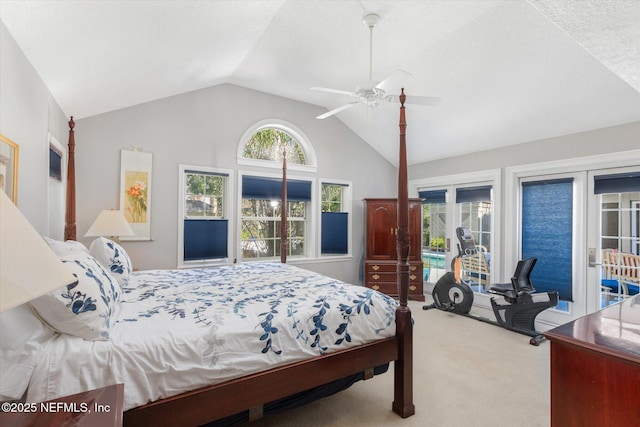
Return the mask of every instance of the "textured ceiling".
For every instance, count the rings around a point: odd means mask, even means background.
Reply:
[[[310,91],[310,87],[321,86],[351,91],[369,78],[369,31],[360,21],[365,11],[377,12],[383,18],[374,31],[373,78],[379,80],[398,68],[413,74],[403,85],[408,95],[438,96],[443,99],[437,107],[413,106],[407,108],[409,164],[640,120],[640,0],[333,1],[329,0],[284,1],[0,1],[0,18],[67,114],[81,118],[217,84],[231,83],[332,109],[354,100],[347,96]],[[370,111],[363,104],[325,120],[341,120],[392,163],[397,164],[397,104]]]

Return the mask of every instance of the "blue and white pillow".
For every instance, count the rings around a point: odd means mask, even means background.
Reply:
[[[65,286],[42,296],[34,300],[30,303],[42,319],[57,331],[89,340],[108,340],[112,314],[115,309],[121,293],[121,289],[118,283],[103,267],[97,260],[88,253],[81,251],[75,251],[58,256],[78,279],[77,283]]]
[[[110,273],[118,282],[122,288],[127,285],[132,269],[132,264],[129,256],[122,246],[111,240],[103,237],[99,237],[93,241],[90,247],[90,254],[98,260]]]

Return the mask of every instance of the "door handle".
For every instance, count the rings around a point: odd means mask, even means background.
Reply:
[[[597,267],[595,266],[599,264],[596,264],[596,249],[594,248],[588,248],[588,266],[591,267]]]

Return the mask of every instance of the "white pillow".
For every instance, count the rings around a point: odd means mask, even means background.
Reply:
[[[17,400],[22,398],[27,389],[33,370],[40,359],[40,352],[44,344],[57,334],[44,324],[33,312],[27,303],[0,313],[0,370],[0,401]]]
[[[51,248],[57,255],[61,255],[69,253],[75,251],[81,251],[89,253],[89,250],[81,243],[77,241],[72,240],[62,241],[55,240],[45,236],[43,236],[44,239]]]
[[[127,285],[132,269],[132,264],[129,256],[122,246],[111,240],[103,237],[99,237],[93,241],[90,247],[90,254],[98,260],[110,273],[118,282],[122,288]]]
[[[35,299],[30,303],[43,320],[56,330],[71,335],[76,336],[89,340],[105,340],[109,339],[110,317],[122,292],[118,283],[102,266],[99,262],[88,253],[76,251],[58,256],[78,279],[78,283],[65,286]]]

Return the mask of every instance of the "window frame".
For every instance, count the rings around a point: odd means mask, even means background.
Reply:
[[[179,195],[178,212],[178,241],[177,268],[190,268],[220,265],[229,263],[234,253],[234,247],[235,241],[234,232],[235,228],[234,223],[234,204],[232,198],[234,183],[234,171],[227,169],[196,165],[179,164],[179,187],[178,191]],[[223,193],[223,215],[221,219],[226,219],[228,224],[227,253],[227,257],[218,259],[185,261],[184,258],[184,221],[189,219],[194,220],[200,220],[207,217],[187,217],[186,212],[186,176],[188,172],[201,172],[205,174],[225,175],[225,179]]]

